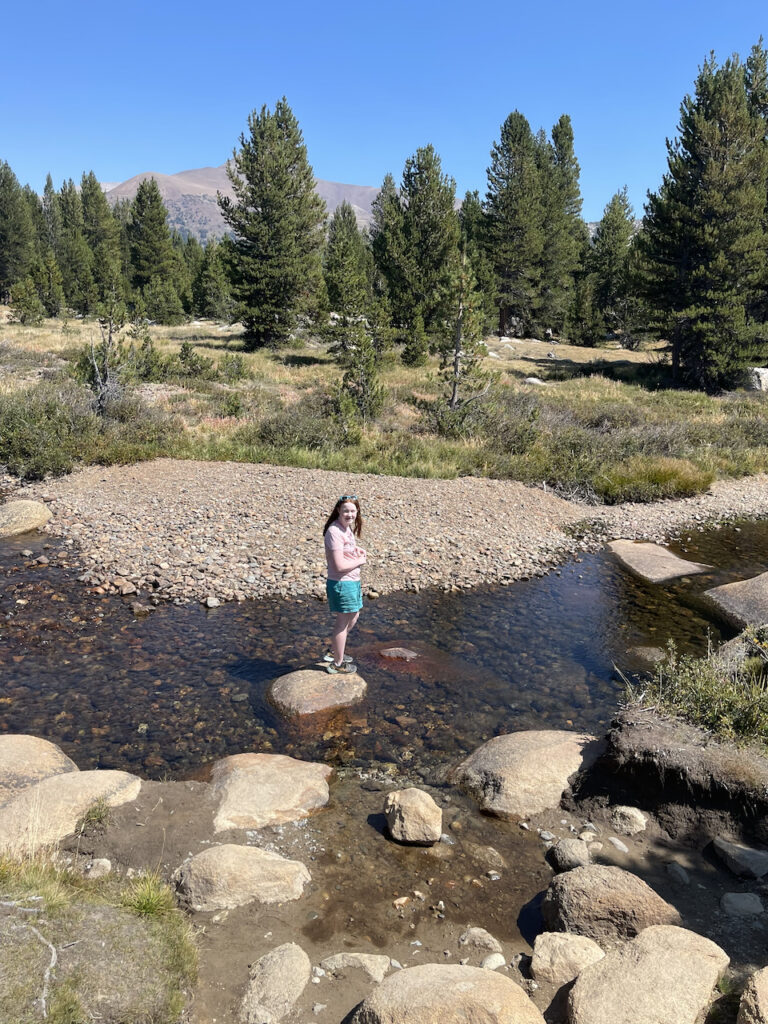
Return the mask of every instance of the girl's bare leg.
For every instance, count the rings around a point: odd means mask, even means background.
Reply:
[[[358,621],[359,613],[337,613],[332,631],[331,646],[335,664],[338,665],[342,664],[348,635],[350,631]]]

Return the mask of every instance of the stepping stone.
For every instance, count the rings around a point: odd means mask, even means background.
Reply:
[[[406,648],[398,647],[391,648],[385,649],[380,652],[382,657],[390,659],[410,661],[419,657],[418,653]]]
[[[706,591],[704,596],[708,598],[726,618],[741,628],[751,625],[759,626],[768,623],[768,571],[750,579],[720,586]]]
[[[626,568],[641,578],[654,583],[659,583],[708,571],[713,567],[706,564],[688,561],[677,556],[666,548],[656,544],[644,542],[638,543],[628,540],[617,540],[608,544],[608,548]]]
[[[298,670],[280,677],[272,683],[269,694],[270,699],[280,712],[289,717],[301,716],[350,706],[362,700],[367,692],[367,684],[358,673],[334,675],[323,670]]]
[[[327,804],[329,799],[328,777],[334,772],[330,765],[301,761],[288,756],[253,753],[244,753],[220,759],[214,766],[212,773],[212,791],[219,804],[214,820],[214,832],[232,829],[257,829],[303,818]]]
[[[267,904],[296,900],[302,896],[304,887],[311,879],[305,864],[259,848],[225,844],[210,847],[185,861],[175,872],[173,878],[183,902],[196,912],[204,912],[235,908],[256,901]]]

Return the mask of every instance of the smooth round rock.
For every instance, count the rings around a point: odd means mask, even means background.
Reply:
[[[215,832],[231,829],[257,829],[303,818],[327,804],[329,799],[328,779],[334,771],[330,766],[315,762],[306,762],[284,755],[247,752],[230,756],[217,761],[212,772],[212,792],[219,802],[213,823]]]
[[[442,832],[442,811],[430,794],[414,787],[388,793],[384,805],[384,812],[390,833],[395,840],[406,843],[432,844],[440,840]]]
[[[51,519],[51,512],[44,503],[30,500],[15,500],[0,506],[0,537],[13,537],[36,529],[40,529]]]
[[[56,745],[44,739],[23,734],[0,735],[0,803],[4,802],[17,792],[35,784],[45,778],[64,773],[78,771],[77,765]]]
[[[311,880],[305,864],[256,847],[247,847],[230,844],[209,847],[186,861],[176,870],[173,877],[182,900],[194,911],[202,912],[236,908],[255,901],[268,904],[300,899],[305,885]]]
[[[590,863],[590,851],[587,843],[577,838],[566,838],[560,840],[548,851],[546,859],[557,873],[573,870],[578,867],[582,867]]]
[[[367,684],[358,673],[344,674],[332,674],[323,670],[309,669],[289,673],[276,679],[272,684],[269,693],[270,699],[280,712],[289,717],[313,714],[353,705],[362,700],[367,692]]]

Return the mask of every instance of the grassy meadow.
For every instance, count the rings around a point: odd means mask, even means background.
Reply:
[[[422,477],[490,476],[549,486],[564,496],[595,502],[646,501],[704,491],[715,478],[747,475],[768,470],[768,407],[762,395],[739,391],[716,397],[671,388],[665,352],[658,347],[633,352],[612,347],[593,349],[537,341],[507,342],[489,337],[486,365],[498,378],[489,400],[477,404],[458,436],[440,434],[434,405],[445,400],[437,357],[418,370],[402,365],[397,347],[384,355],[379,374],[388,396],[377,421],[364,424],[341,415],[337,397],[342,370],[326,346],[311,338],[283,349],[246,352],[238,328],[203,320],[176,327],[150,326],[150,358],[123,371],[121,393],[100,417],[94,410],[92,393],[83,380],[83,353],[101,338],[96,321],[47,321],[37,328],[10,323],[0,306],[0,463],[27,480],[68,472],[82,464],[128,463],[158,456],[257,462]]]

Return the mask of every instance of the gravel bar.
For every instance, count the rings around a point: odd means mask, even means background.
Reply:
[[[339,494],[358,493],[364,519],[362,543],[370,554],[364,573],[364,590],[372,597],[394,591],[437,587],[457,589],[492,583],[506,584],[542,573],[580,551],[596,549],[608,540],[623,537],[662,541],[687,527],[736,518],[756,518],[768,514],[768,476],[717,482],[708,493],[687,499],[605,508],[565,501],[545,489],[529,488],[517,482],[474,478],[444,480],[349,474],[254,464],[200,462],[163,459],[125,467],[91,467],[68,476],[17,489],[15,496],[46,500],[54,513],[44,532],[64,542],[61,557],[80,566],[80,580],[98,592],[137,593],[159,600],[217,602],[275,595],[323,597],[326,570],[320,531]],[[582,523],[579,539],[570,530]]]

